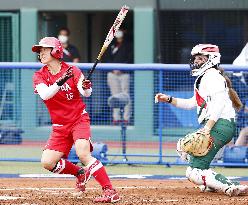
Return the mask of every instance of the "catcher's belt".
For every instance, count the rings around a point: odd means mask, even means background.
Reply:
[[[184,137],[185,138],[180,139],[180,144],[181,150],[191,155],[196,156],[205,156],[209,151],[212,147],[213,143],[213,138],[209,135],[211,134],[203,132],[200,130],[197,131],[189,134]]]

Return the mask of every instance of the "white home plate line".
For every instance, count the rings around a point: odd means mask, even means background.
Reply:
[[[22,178],[74,178],[74,176],[73,175],[65,174],[20,174],[19,177]],[[148,177],[150,177],[153,175],[138,175],[132,174],[134,175],[112,175],[108,176],[112,179],[115,178],[119,178],[136,179],[144,179]]]
[[[13,200],[22,199],[26,199],[24,197],[20,197],[6,196],[0,196],[0,200]]]

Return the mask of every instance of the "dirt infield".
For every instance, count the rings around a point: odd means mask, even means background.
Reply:
[[[129,180],[112,180],[114,185],[121,195],[121,201],[116,204],[123,205],[164,204],[179,205],[192,205],[197,204],[218,205],[223,204],[234,205],[243,205],[248,204],[248,195],[236,197],[229,197],[219,193],[202,193],[189,182],[185,180],[140,180],[127,179]],[[73,190],[75,181],[71,179],[21,179],[0,179],[0,204],[23,205],[79,205],[83,204],[87,205],[96,204],[92,202],[93,198],[101,194],[101,190],[94,180],[91,180],[88,185],[85,193],[79,194]]]

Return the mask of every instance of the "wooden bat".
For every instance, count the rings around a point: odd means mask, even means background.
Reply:
[[[107,49],[109,45],[112,41],[116,33],[119,29],[119,28],[123,21],[129,9],[129,7],[125,5],[122,7],[115,20],[107,35],[103,45],[99,54],[94,63],[92,68],[90,70],[86,79],[89,80],[91,77],[98,63],[101,59],[103,55]]]

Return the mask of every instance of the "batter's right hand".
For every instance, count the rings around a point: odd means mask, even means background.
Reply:
[[[168,102],[169,96],[165,94],[161,93],[159,93],[155,95],[155,103],[162,102]]]
[[[82,88],[85,90],[90,89],[92,86],[92,84],[90,80],[88,80],[84,79],[82,83]]]
[[[69,78],[73,77],[73,70],[71,66],[66,70],[66,71],[56,82],[58,86],[62,86]]]

